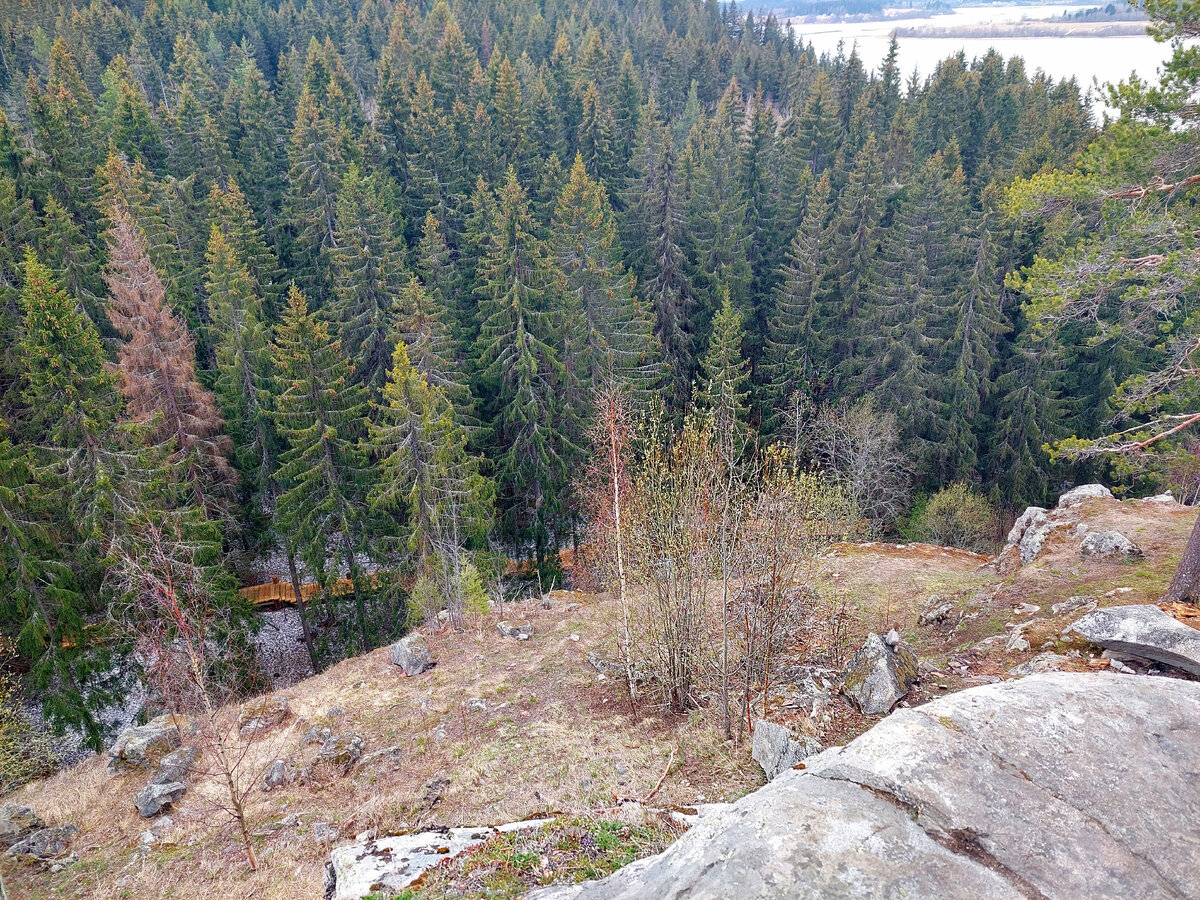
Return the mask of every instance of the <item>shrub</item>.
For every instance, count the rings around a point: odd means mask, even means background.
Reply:
[[[937,492],[914,517],[912,532],[918,539],[928,542],[983,553],[991,552],[995,548],[997,531],[997,517],[988,500],[965,483],[957,482]]]

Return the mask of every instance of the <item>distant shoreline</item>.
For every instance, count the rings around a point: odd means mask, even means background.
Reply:
[[[994,23],[948,27],[927,26],[898,28],[893,31],[894,35],[901,38],[1020,38],[1043,37],[1101,37],[1140,36],[1146,33],[1146,21],[1090,22],[1042,20],[1032,20],[1019,22]]]

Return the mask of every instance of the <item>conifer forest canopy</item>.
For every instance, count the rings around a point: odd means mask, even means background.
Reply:
[[[1028,71],[1019,59],[948,57],[927,78],[905,77],[894,50],[873,72],[851,50],[820,57],[775,16],[709,0],[0,0],[0,625],[18,666],[54,721],[101,739],[91,708],[123,691],[109,657],[145,610],[145,574],[188,588],[229,647],[247,639],[238,591],[270,557],[291,581],[325,586],[312,605],[346,609],[338,654],[381,644],[401,628],[409,595],[453,583],[468,601],[511,559],[532,559],[545,586],[554,583],[558,552],[585,540],[589,521],[578,474],[586,470],[598,393],[616,388],[637,413],[675,430],[692,409],[726,409],[753,449],[778,444],[801,469],[837,468],[836,451],[813,439],[811,423],[858,415],[861,434],[894,433],[905,488],[876,516],[865,494],[858,511],[892,533],[941,488],[965,483],[1000,511],[1018,511],[1089,475],[1136,490],[1169,486],[1186,499],[1200,490],[1195,438],[1177,426],[1195,412],[1196,213],[1189,192],[1200,157],[1190,131],[1197,66],[1182,48],[1161,82],[1113,88],[1114,121],[1098,122],[1082,86]],[[1194,9],[1148,4],[1165,41],[1194,35]],[[324,651],[305,629],[314,664]]]

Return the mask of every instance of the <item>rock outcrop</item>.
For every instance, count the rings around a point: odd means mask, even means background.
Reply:
[[[390,896],[401,891],[432,867],[478,845],[495,834],[540,827],[550,820],[541,819],[515,823],[502,827],[452,828],[405,835],[395,835],[335,849],[326,868],[325,895],[330,900],[357,900],[369,894]]]
[[[168,714],[157,717],[144,725],[124,729],[110,749],[108,768],[110,773],[114,773],[149,769],[163,757],[180,746],[181,740],[179,725],[175,718]]]
[[[1200,832],[1191,826],[1200,816],[1200,684],[1167,678],[1132,678],[1109,674],[1049,673],[967,690],[912,709],[898,711],[846,746],[807,759],[805,771],[790,770],[727,809],[704,818],[665,853],[631,865],[598,882],[534,891],[529,900],[632,900],[645,897],[708,900],[737,896],[739,900],[903,897],[912,900],[1138,897],[1200,898]]]
[[[1083,539],[1080,545],[1080,555],[1086,558],[1099,559],[1129,559],[1143,556],[1142,550],[1126,537],[1118,532],[1114,531],[1094,531],[1088,533]]]
[[[1077,633],[1089,641],[1106,649],[1150,659],[1200,676],[1200,631],[1177,620],[1155,605],[1129,605],[1095,610],[1070,626],[1067,631]]]
[[[996,559],[996,570],[1002,574],[1009,574],[1019,568],[1032,562],[1042,551],[1049,536],[1056,530],[1074,523],[1069,510],[1087,501],[1095,499],[1114,499],[1109,489],[1099,484],[1087,484],[1071,489],[1060,496],[1056,507],[1052,510],[1034,506],[1028,507],[1015,521],[1007,537],[1005,545]]]
[[[433,667],[434,662],[425,638],[422,634],[415,632],[408,635],[389,647],[389,657],[391,662],[402,670],[406,676],[411,677],[420,674]]]
[[[289,703],[286,697],[267,696],[255,698],[244,703],[239,712],[238,722],[241,734],[245,736],[256,736],[283,722],[290,712]]]
[[[765,720],[758,720],[754,726],[752,746],[752,758],[760,765],[769,782],[782,772],[791,768],[802,760],[821,751],[821,744],[811,737],[794,735],[791,731],[782,725]]]
[[[167,810],[182,797],[186,790],[186,786],[181,782],[149,783],[134,799],[134,804],[140,815],[144,818],[152,818]]]
[[[915,653],[906,645],[898,641],[892,646],[883,635],[871,634],[863,646],[850,660],[843,674],[842,692],[866,715],[880,715],[886,713],[906,694],[918,677],[918,660]]]
[[[75,836],[81,830],[74,825],[68,824],[63,826],[44,828],[34,831],[22,840],[12,845],[5,853],[10,857],[30,857],[41,860],[50,859],[61,856],[67,852]]]
[[[0,846],[9,847],[25,838],[32,832],[43,828],[45,823],[30,807],[12,803],[7,803],[0,807]]]

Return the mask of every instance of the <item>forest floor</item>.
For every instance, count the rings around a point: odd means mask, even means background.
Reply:
[[[619,818],[617,798],[645,798],[662,781],[653,804],[667,808],[736,799],[764,782],[747,742],[723,742],[715,710],[697,710],[686,716],[663,716],[646,702],[633,711],[620,681],[599,675],[587,655],[614,658],[618,606],[609,596],[554,592],[548,610],[535,601],[506,607],[503,617],[531,622],[534,636],[521,642],[497,634],[495,614],[465,632],[431,631],[427,638],[438,665],[422,675],[405,679],[384,648],[341,663],[284,691],[291,717],[254,743],[245,768],[256,771],[277,757],[303,767],[316,751],[301,739],[314,724],[363,736],[367,753],[396,746],[399,753],[342,775],[327,770],[268,792],[252,789],[248,806],[260,868],[250,872],[227,817],[209,804],[220,797],[212,778],[195,778],[165,827],[140,817],[131,802],[147,775],[109,775],[99,756],[19,791],[7,800],[28,804],[49,824],[73,823],[81,829],[72,845],[80,860],[53,874],[40,865],[2,860],[10,899],[57,897],[142,900],[204,896],[266,900],[319,897],[330,848],[368,832],[388,834],[446,825],[500,824],[554,812],[603,820]],[[929,545],[839,544],[826,553],[810,575],[845,606],[847,648],[856,649],[867,632],[897,627],[922,658],[924,677],[903,702],[910,705],[1001,676],[1042,649],[1081,649],[1060,634],[1080,613],[1050,614],[1052,603],[1088,594],[1102,606],[1155,601],[1162,593],[1198,513],[1193,508],[1154,502],[1093,500],[1070,511],[1090,527],[1119,530],[1142,548],[1145,557],[1126,563],[1081,559],[1073,528],[1055,530],[1037,560],[1004,577],[983,556]],[[839,699],[817,735],[827,745],[842,743],[876,722]],[[938,626],[920,626],[917,620],[933,594],[954,597],[955,615]],[[1010,624],[1032,619],[1025,652],[1004,650]],[[1085,647],[1067,666],[1089,670],[1107,664]],[[139,840],[150,826],[157,837],[147,846]]]

